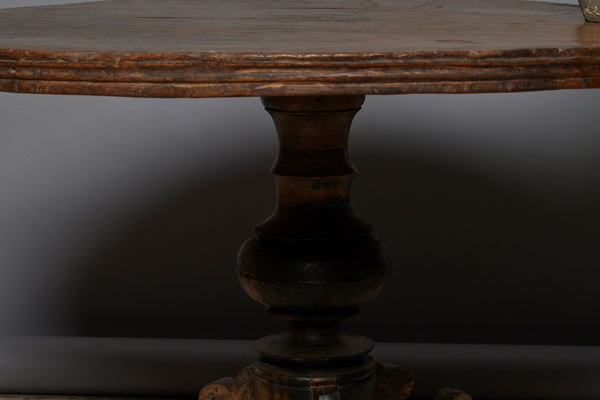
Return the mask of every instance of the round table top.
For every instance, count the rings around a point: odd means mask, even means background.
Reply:
[[[17,92],[162,97],[264,96],[293,95],[499,92],[569,88],[600,87],[600,24],[586,23],[578,6],[519,0],[304,0],[201,0],[110,0],[76,4],[0,9],[0,90]]]

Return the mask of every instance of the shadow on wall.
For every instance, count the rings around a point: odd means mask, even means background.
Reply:
[[[419,159],[410,154],[361,146],[351,153],[360,172],[353,191],[355,209],[360,216],[375,225],[375,233],[386,243],[393,262],[393,278],[382,295],[364,308],[363,313],[346,321],[345,330],[366,334],[380,341],[495,343],[600,344],[600,323],[596,320],[600,306],[597,284],[600,183],[584,198],[533,197],[514,186],[494,182],[459,166]],[[283,329],[283,323],[264,314],[261,306],[246,298],[237,284],[233,270],[236,250],[262,216],[266,218],[274,202],[272,181],[264,168],[253,164],[238,168],[240,174],[223,177],[213,183],[190,184],[186,190],[173,196],[95,255],[75,298],[77,329],[83,335],[252,339]]]

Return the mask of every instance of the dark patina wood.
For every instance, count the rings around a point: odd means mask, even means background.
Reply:
[[[267,306],[269,312],[288,321],[289,331],[260,339],[254,346],[261,358],[235,378],[214,382],[201,391],[199,400],[218,399],[273,399],[296,400],[341,399],[345,400],[406,399],[412,391],[415,382],[409,370],[390,365],[377,364],[368,354],[374,345],[367,337],[340,333],[340,320],[356,313],[360,305],[374,298],[382,289],[390,270],[384,246],[371,232],[371,226],[355,216],[350,206],[350,185],[355,171],[347,152],[349,131],[352,120],[364,101],[364,96],[349,96],[264,97],[263,102],[277,129],[280,146],[278,157],[272,170],[277,186],[277,206],[272,215],[264,222],[255,226],[256,235],[245,242],[238,255],[238,277],[242,287],[251,298]]]
[[[514,0],[332,0],[325,3],[316,0],[204,1],[169,0],[167,5],[161,0],[110,0],[90,3],[2,10],[0,14],[0,90],[19,92],[161,97],[258,96],[348,94],[501,92],[567,88],[600,87],[600,25],[585,22],[578,6]]]
[[[262,399],[287,398],[291,400],[307,400],[324,396],[348,399],[366,399],[375,396],[375,362],[368,355],[374,344],[363,336],[339,333],[339,319],[355,314],[358,306],[379,294],[389,274],[389,262],[382,243],[371,234],[371,227],[352,213],[349,200],[351,179],[355,172],[347,153],[349,131],[352,119],[364,101],[364,96],[263,97],[263,103],[275,122],[280,144],[279,155],[272,170],[277,186],[277,206],[270,218],[255,227],[256,235],[244,243],[238,257],[238,276],[242,287],[251,298],[267,306],[270,312],[289,321],[288,332],[264,337],[254,347],[262,359],[254,365],[255,396]]]
[[[280,145],[278,157],[272,169],[277,187],[277,204],[272,216],[255,227],[256,234],[243,244],[238,255],[237,276],[242,287],[251,298],[265,305],[270,313],[287,320],[289,325],[287,332],[264,337],[254,347],[260,357],[254,364],[244,369],[235,379],[227,378],[208,385],[199,393],[199,400],[236,400],[267,399],[298,400],[403,400],[409,397],[414,387],[414,378],[410,369],[376,363],[368,354],[374,345],[367,337],[339,332],[340,320],[356,313],[360,305],[372,299],[380,293],[390,273],[390,265],[383,244],[371,234],[371,226],[354,215],[350,206],[350,186],[355,170],[348,156],[348,139],[351,122],[363,103],[364,95],[342,95],[338,96],[300,96],[266,97],[262,99],[276,126]],[[451,389],[444,389],[437,396],[462,392]]]

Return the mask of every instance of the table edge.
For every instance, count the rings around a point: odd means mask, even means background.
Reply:
[[[25,49],[0,49],[0,91],[27,93],[122,96],[131,97],[215,97],[305,95],[376,94],[439,93],[481,93],[590,88],[600,87],[600,47],[578,47],[565,49],[535,49],[426,52],[317,54],[217,53],[150,53],[140,52],[124,53],[102,52],[52,51]]]

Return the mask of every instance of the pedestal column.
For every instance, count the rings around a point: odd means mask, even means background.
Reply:
[[[266,97],[261,100],[275,122],[280,145],[278,157],[272,169],[277,188],[277,204],[272,216],[255,227],[255,234],[242,245],[237,258],[237,275],[242,288],[252,299],[267,306],[267,312],[288,321],[288,331],[262,338],[254,345],[260,359],[242,371],[234,378],[225,378],[206,386],[200,393],[200,400],[343,400],[406,399],[412,391],[414,380],[410,370],[377,363],[368,355],[373,347],[372,341],[364,336],[341,333],[340,320],[358,312],[360,305],[373,299],[379,294],[389,276],[390,266],[383,244],[371,234],[371,226],[354,215],[350,205],[350,185],[355,172],[348,155],[348,135],[352,120],[364,101],[364,95],[338,96]]]
[[[347,149],[349,129],[354,116],[364,101],[364,96],[334,96],[330,97],[274,97],[262,99],[276,126],[280,145],[279,155],[272,170],[277,187],[277,206],[270,218],[255,227],[256,235],[244,243],[238,257],[238,276],[242,287],[251,298],[267,306],[269,312],[289,321],[288,332],[265,337],[254,345],[261,358],[255,365],[257,398],[271,399],[278,398],[283,390],[290,399],[304,400],[337,398],[362,400],[372,398],[375,392],[375,362],[367,355],[374,345],[367,337],[339,333],[340,319],[356,313],[359,305],[372,299],[380,292],[389,274],[389,264],[383,244],[371,234],[371,227],[353,214],[349,201],[351,181],[355,171],[349,159]]]

